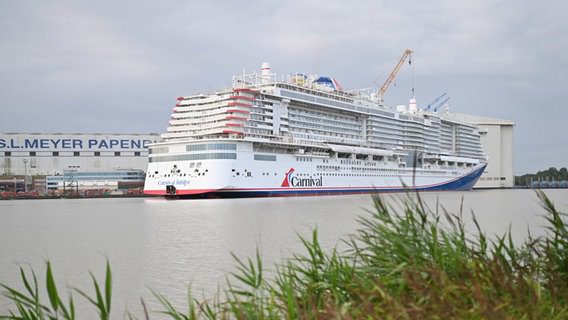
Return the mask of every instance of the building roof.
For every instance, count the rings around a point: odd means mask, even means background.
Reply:
[[[494,118],[482,116],[466,114],[462,113],[452,113],[451,116],[458,120],[478,125],[503,125],[514,126],[515,124],[513,121],[509,120]]]

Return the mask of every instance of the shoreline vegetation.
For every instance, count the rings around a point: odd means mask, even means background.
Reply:
[[[439,206],[428,208],[417,194],[409,194],[398,203],[387,203],[381,195],[373,195],[374,209],[359,217],[359,230],[343,241],[348,249],[342,251],[321,249],[316,229],[309,238],[299,238],[305,250],[274,266],[270,278],[265,277],[267,271],[258,252],[255,257],[243,260],[235,256],[236,269],[227,276],[227,289],[212,300],[202,301],[195,299],[188,293],[187,305],[180,308],[172,305],[164,295],[153,291],[153,297],[161,306],[161,312],[149,312],[141,298],[142,314],[136,315],[129,313],[114,316],[133,319],[383,319],[568,319],[568,226],[566,213],[559,212],[543,192],[536,191],[543,208],[542,214],[546,224],[546,236],[533,238],[530,234],[522,245],[513,242],[510,230],[492,239],[488,238],[474,217],[473,222],[476,232],[467,233],[461,213],[449,213]],[[108,260],[105,277],[101,280],[91,274],[94,289],[87,292],[73,288],[62,295],[53,276],[51,263],[47,261],[44,281],[39,282],[33,270],[27,272],[21,268],[21,289],[2,285],[2,294],[10,304],[10,311],[0,319],[85,319],[84,315],[75,314],[75,299],[87,299],[102,320],[111,319],[112,289],[112,273]]]
[[[536,173],[529,173],[522,175],[514,177],[514,185],[518,187],[546,188],[567,188],[568,184],[566,183],[568,180],[568,169],[565,167],[558,169],[555,167],[551,167],[547,169],[539,171]],[[548,182],[542,185],[537,182]],[[556,181],[556,185],[552,184],[549,184]]]

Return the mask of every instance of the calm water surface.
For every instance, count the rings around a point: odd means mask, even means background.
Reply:
[[[0,282],[20,287],[18,266],[33,266],[43,279],[45,261],[49,259],[55,267],[56,278],[62,287],[68,286],[91,290],[88,273],[92,271],[102,279],[106,257],[110,260],[114,277],[113,312],[116,318],[122,318],[125,308],[139,315],[139,298],[143,296],[152,309],[157,306],[148,288],[152,288],[170,298],[177,305],[184,306],[189,284],[195,296],[212,296],[223,285],[226,274],[234,265],[230,252],[244,258],[253,256],[257,247],[268,267],[300,250],[298,235],[309,235],[316,226],[323,246],[329,248],[336,246],[339,238],[354,233],[358,226],[356,218],[372,208],[370,195],[320,197],[198,200],[167,201],[162,199],[133,199],[25,200],[0,201]],[[529,190],[491,190],[487,191],[431,193],[422,195],[431,208],[438,202],[451,212],[459,210],[462,200],[465,217],[472,209],[488,234],[500,234],[511,226],[515,241],[523,241],[529,227],[533,235],[542,235],[542,211],[534,192]],[[548,194],[562,211],[568,211],[568,190],[547,190]],[[6,311],[7,301],[0,297],[0,314]],[[402,195],[387,195],[392,202]],[[96,318],[94,313],[82,318]]]

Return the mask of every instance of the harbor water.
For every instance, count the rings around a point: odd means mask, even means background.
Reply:
[[[223,288],[227,274],[234,270],[235,263],[230,253],[242,258],[253,257],[257,249],[268,267],[302,250],[298,236],[311,236],[312,229],[317,228],[321,243],[325,248],[342,247],[341,239],[355,233],[358,227],[357,217],[368,215],[372,207],[371,197],[366,195],[315,197],[182,200],[174,201],[156,198],[27,200],[0,201],[0,282],[21,288],[18,266],[35,269],[40,279],[44,276],[45,261],[51,260],[60,289],[76,287],[91,292],[89,270],[102,280],[106,258],[111,262],[114,283],[113,300],[113,314],[121,319],[126,309],[140,315],[140,297],[144,298],[151,310],[159,307],[149,288],[165,295],[177,306],[186,306],[188,286],[196,298],[210,297]],[[528,228],[533,236],[544,235],[542,210],[535,192],[531,190],[479,190],[470,192],[426,193],[422,195],[428,206],[435,208],[437,203],[447,211],[457,213],[461,207],[469,228],[474,230],[470,218],[472,209],[481,225],[489,236],[503,233],[510,227],[515,241],[520,242],[526,238]],[[568,190],[557,189],[545,191],[560,211],[568,212]],[[4,314],[9,306],[6,298],[0,298],[0,314]],[[386,196],[392,204],[405,195],[391,194]],[[91,307],[91,315],[84,318],[97,317]]]

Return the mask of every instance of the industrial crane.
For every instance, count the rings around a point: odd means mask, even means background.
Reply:
[[[412,60],[411,54],[412,56],[413,51],[407,48],[400,58],[397,64],[390,74],[389,75],[386,81],[381,87],[378,92],[379,103],[382,104],[384,95],[388,88],[392,83],[396,77],[396,76],[399,72],[402,66],[405,62],[408,57],[409,64],[411,64],[412,63],[411,58]]]
[[[437,112],[438,108],[442,106],[449,100],[450,100],[450,97],[445,98],[443,101],[442,101],[438,103],[436,107],[434,108],[434,112]]]
[[[423,109],[426,111],[432,109],[435,111],[442,105],[447,102],[450,98],[451,97],[446,97],[447,93],[444,93],[438,97],[430,103]]]

